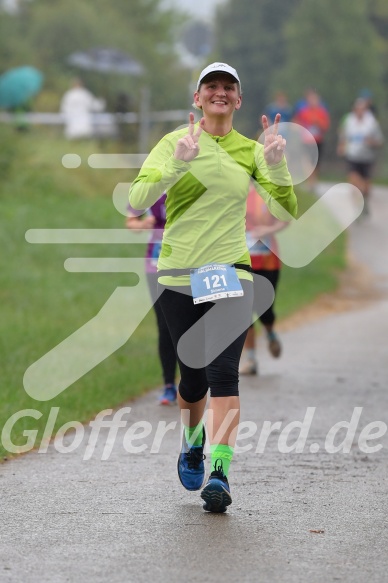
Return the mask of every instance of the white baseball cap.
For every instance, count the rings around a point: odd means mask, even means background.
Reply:
[[[222,73],[226,73],[232,76],[239,85],[240,87],[240,93],[241,91],[241,83],[238,75],[236,70],[228,64],[220,62],[216,62],[209,65],[203,69],[199,76],[197,87],[197,91],[198,91],[201,83],[208,74],[220,72]]]

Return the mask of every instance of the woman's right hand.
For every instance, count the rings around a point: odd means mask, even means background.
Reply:
[[[138,231],[141,231],[147,229],[151,229],[154,227],[156,220],[154,216],[150,215],[142,219],[135,217],[128,217],[126,220],[126,224],[127,228]]]
[[[199,153],[199,138],[203,130],[204,122],[204,118],[200,119],[198,130],[194,133],[194,114],[190,112],[189,117],[189,121],[188,134],[182,138],[178,140],[175,151],[174,156],[177,160],[188,162],[192,161]]]

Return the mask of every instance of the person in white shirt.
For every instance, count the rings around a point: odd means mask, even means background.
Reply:
[[[369,213],[369,201],[371,182],[371,174],[376,158],[378,149],[382,146],[384,140],[380,125],[368,107],[368,103],[365,99],[359,98],[355,102],[352,111],[344,117],[339,132],[339,141],[337,151],[338,155],[343,156],[347,162],[348,170],[348,179],[350,183],[361,191],[364,197],[364,213]]]
[[[70,140],[75,139],[89,138],[93,136],[93,124],[92,113],[102,111],[105,106],[104,100],[98,99],[89,91],[84,87],[80,79],[76,78],[73,82],[73,86],[63,96],[60,105],[60,112],[63,114],[65,123],[64,130],[65,137]]]

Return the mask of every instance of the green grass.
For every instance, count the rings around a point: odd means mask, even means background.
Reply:
[[[1,382],[0,427],[15,413],[23,409],[36,409],[42,414],[39,420],[23,417],[15,424],[11,437],[16,445],[26,444],[25,430],[36,429],[38,446],[52,406],[60,408],[54,431],[70,420],[86,422],[102,409],[113,408],[161,384],[161,372],[156,349],[156,329],[153,312],[148,315],[127,343],[60,395],[47,402],[37,401],[28,396],[23,387],[23,373],[34,362],[97,314],[117,286],[129,286],[135,284],[130,275],[67,273],[62,265],[67,257],[127,257],[129,253],[141,257],[144,251],[143,246],[97,245],[33,245],[26,242],[24,233],[30,228],[122,228],[125,220],[112,205],[112,192],[117,182],[129,182],[135,175],[123,170],[92,170],[87,165],[87,156],[102,147],[92,142],[69,145],[55,133],[37,129],[20,136],[2,126],[0,136],[0,171],[2,179],[0,185],[0,238],[2,250],[0,261],[0,318]],[[310,302],[319,294],[336,288],[338,271],[345,266],[345,237],[341,236],[311,264],[301,269],[284,268],[277,298],[277,313],[281,319]],[[80,168],[72,170],[63,169],[61,157],[68,152],[79,153],[83,162]],[[304,210],[315,201],[305,193],[299,200]],[[0,459],[10,455],[0,442]]]

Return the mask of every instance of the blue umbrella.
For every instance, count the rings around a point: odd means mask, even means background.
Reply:
[[[0,76],[0,107],[5,108],[14,108],[22,105],[29,101],[29,99],[39,92],[43,83],[43,74],[35,68],[28,66],[24,66],[9,70]]]

